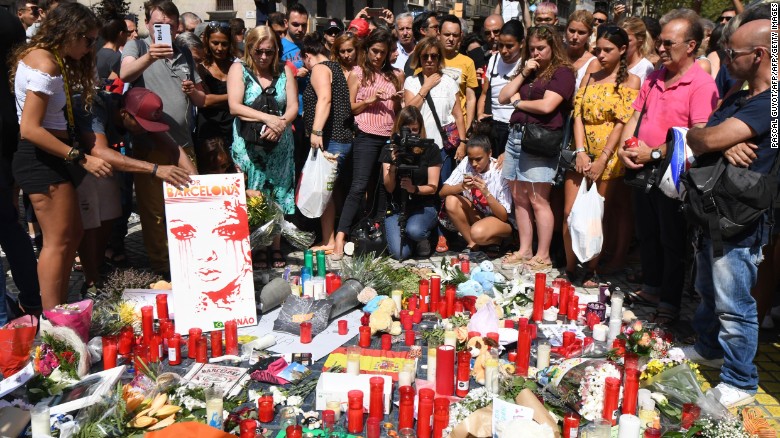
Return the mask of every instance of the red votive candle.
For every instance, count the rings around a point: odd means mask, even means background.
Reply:
[[[202,334],[202,330],[199,328],[190,328],[189,331],[189,335],[187,345],[188,353],[188,358],[195,359],[197,350],[196,349],[197,343],[201,338]]]
[[[326,293],[329,295],[335,291],[335,287],[334,289],[336,276],[334,273],[327,273],[325,276],[325,281]]]
[[[289,425],[286,429],[286,437],[289,438],[302,438],[303,436],[303,429],[301,425]]]
[[[551,307],[553,306],[553,288],[551,287],[546,287],[545,292],[545,297],[544,310],[546,310]]]
[[[546,289],[546,273],[536,273],[535,276],[534,301],[533,304],[533,315],[532,317],[533,321],[542,321],[543,317],[544,303],[544,297]]]
[[[525,329],[528,325],[528,318],[524,318],[524,317],[518,319],[518,330],[520,331]]]
[[[429,309],[434,312],[439,310],[438,305],[441,295],[441,277],[437,275],[432,275],[430,279],[431,283],[430,290],[430,304]]]
[[[369,380],[370,389],[369,410],[369,418],[376,418],[381,419],[384,417],[383,396],[384,379],[381,377],[371,377]]]
[[[405,333],[405,344],[406,346],[410,346],[414,345],[416,336],[416,334],[414,330],[406,330]]]
[[[361,326],[359,329],[359,342],[358,344],[360,347],[367,348],[371,345],[371,328],[367,326]]]
[[[239,424],[240,432],[239,438],[256,438],[257,428],[257,421],[253,419],[242,419]]]
[[[480,332],[474,331],[469,331],[467,336],[469,340],[475,337],[479,337],[481,334]]]
[[[309,322],[301,322],[299,328],[300,326],[300,342],[303,344],[307,344],[312,342],[312,324]]]
[[[275,414],[273,396],[271,395],[262,395],[258,400],[258,419],[260,422],[267,423],[273,422]]]
[[[433,438],[442,438],[443,430],[449,425],[449,413],[450,403],[449,399],[443,397],[434,399],[434,409],[433,432]]]
[[[624,355],[624,369],[625,371],[638,369],[638,354],[628,351],[626,351]]]
[[[126,355],[131,353],[134,339],[134,335],[132,327],[128,326],[124,326],[121,330],[118,343],[118,354],[122,355]]]
[[[419,286],[420,304],[419,308],[420,312],[427,312],[428,310],[430,300],[429,281],[425,279],[421,279],[419,282]]]
[[[157,316],[158,320],[169,319],[168,302],[168,294],[157,294],[156,297],[157,312]]]
[[[118,350],[117,340],[115,336],[104,336],[102,339],[103,361],[104,370],[113,368],[117,366],[117,348]]]
[[[237,323],[234,319],[229,321],[226,321],[224,325],[225,329],[225,355],[239,355],[238,343]]]
[[[421,323],[422,319],[422,312],[419,308],[413,311],[411,316],[414,323],[417,324]]]
[[[564,332],[562,336],[563,336],[563,348],[565,349],[572,345],[575,341],[577,335],[573,332]]]
[[[407,309],[411,311],[417,310],[419,307],[419,298],[416,296],[410,296],[407,302]]]
[[[413,319],[412,315],[408,314],[407,313],[406,317],[401,320],[402,324],[402,328],[407,331],[409,331],[413,329],[414,320]]]
[[[134,360],[135,374],[138,375],[142,373],[144,368],[144,365],[148,366],[149,362],[149,346],[141,344],[142,345],[136,345],[133,350],[134,354]]]
[[[152,306],[143,306],[141,310],[142,316],[142,332],[144,339],[143,343],[149,343],[153,335],[153,331],[154,315],[153,317],[154,309]]]
[[[531,331],[527,328],[520,331],[518,335],[518,343],[516,361],[516,370],[514,374],[527,377],[530,360],[531,340]]]
[[[208,363],[207,348],[207,343],[206,339],[202,338],[197,341],[196,348],[196,362],[201,363]]]
[[[417,419],[417,438],[430,438],[432,433],[432,426],[431,422],[433,414],[435,391],[429,388],[424,388],[419,391],[419,403]]]
[[[170,365],[180,365],[182,357],[181,354],[181,345],[182,339],[179,334],[175,334],[169,338],[168,343],[168,359]]]
[[[340,288],[342,284],[342,279],[340,276],[336,276],[335,280],[334,281],[334,292]]]
[[[617,414],[620,384],[620,378],[608,377],[605,380],[605,392],[602,416],[603,419],[611,422],[612,426],[616,425],[617,419]]]
[[[563,438],[577,438],[580,419],[576,414],[572,413],[568,413],[564,416],[563,425]]]
[[[568,285],[561,285],[559,296],[559,305],[558,310],[559,308],[558,315],[566,315],[568,310],[569,296],[569,289]]]
[[[342,335],[347,335],[349,331],[348,328],[348,321],[346,320],[339,320],[338,323],[338,334],[344,336]]]
[[[465,258],[460,260],[460,266],[461,270],[463,273],[468,275],[470,272],[470,260],[467,258]]]
[[[622,406],[622,413],[636,415],[640,372],[638,369],[632,369],[628,370],[625,370],[625,375]]]
[[[391,350],[392,346],[392,336],[389,334],[383,334],[381,337],[381,349],[384,350]]]
[[[451,284],[446,286],[445,293],[446,308],[447,318],[451,317],[454,313],[454,308],[456,296],[457,289],[455,285]]]
[[[531,335],[531,339],[534,340],[537,338],[538,332],[538,325],[536,324],[528,324],[527,328],[529,329]]]
[[[149,342],[149,361],[152,363],[157,363],[160,361],[161,345],[161,338],[159,334],[153,333]]]
[[[413,427],[414,419],[414,405],[415,391],[412,386],[403,386],[399,388],[400,399],[399,404],[399,418],[398,426],[399,430],[405,428],[409,428]]]
[[[692,427],[695,422],[699,417],[701,413],[701,408],[694,403],[684,403],[682,408],[681,425],[682,430],[686,431]]]
[[[381,428],[380,429],[381,423],[381,418],[375,418],[369,417],[366,422],[366,438],[380,438]]]
[[[464,307],[462,302],[456,300],[454,306],[454,313],[463,313],[464,311]]]
[[[212,358],[221,357],[223,354],[222,331],[214,331],[210,333],[211,347],[211,352]]]
[[[445,316],[447,313],[447,305],[446,300],[440,300],[438,303],[438,311],[442,318],[448,318]]]
[[[487,333],[487,338],[494,340],[497,344],[499,341],[499,334],[495,332],[491,332]]]
[[[517,358],[517,354],[516,350],[512,350],[507,353],[507,358],[509,362],[516,362]]]
[[[454,395],[454,376],[455,354],[455,347],[447,345],[438,346],[436,362],[436,393],[443,395],[450,396]]]
[[[567,314],[568,319],[575,322],[578,318],[579,312],[579,297],[575,295],[571,295],[569,299],[569,306]]]
[[[348,392],[347,428],[349,433],[354,434],[363,432],[364,415],[363,410],[363,392],[359,390],[352,390]]]
[[[465,350],[457,353],[458,367],[457,372],[456,395],[461,398],[466,397],[469,391],[469,384],[471,367],[470,369],[471,354],[469,351]]]

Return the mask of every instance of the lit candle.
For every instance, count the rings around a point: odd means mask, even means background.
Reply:
[[[231,320],[224,323],[225,330],[225,354],[230,355],[238,355],[239,353],[238,345],[237,324],[236,320]]]
[[[455,346],[443,345],[438,348],[436,362],[437,360],[436,375],[436,393],[443,395],[450,396],[454,395],[454,381],[455,353]]]
[[[544,297],[546,290],[546,273],[536,273],[535,276],[534,301],[533,304],[533,321],[541,321],[543,317],[544,303]]]
[[[144,338],[144,342],[147,343],[151,342],[151,339],[153,335],[153,330],[154,318],[153,314],[154,310],[153,306],[143,306],[141,310],[142,316],[142,333]]]
[[[628,414],[624,414],[620,416],[618,434],[618,438],[637,438],[640,434],[640,421],[638,417],[634,415]]]
[[[546,341],[539,341],[537,348],[537,361],[536,366],[538,369],[542,369],[548,367],[550,363],[550,359],[551,345]]]
[[[30,410],[31,420],[32,436],[37,438],[38,437],[51,436],[50,410],[48,405],[43,403],[39,403]]]
[[[391,293],[391,297],[394,302],[396,306],[397,311],[401,312],[402,308],[402,301],[403,291],[401,290],[393,290]]]
[[[593,328],[593,336],[594,340],[602,342],[606,342],[607,332],[607,326],[602,324],[596,324]]]
[[[346,370],[347,374],[357,376],[360,374],[360,368],[361,348],[353,346],[347,348],[347,366]]]

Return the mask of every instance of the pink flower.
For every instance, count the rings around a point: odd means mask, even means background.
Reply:
[[[642,322],[638,320],[636,321],[635,321],[632,327],[633,331],[641,331],[643,327]]]

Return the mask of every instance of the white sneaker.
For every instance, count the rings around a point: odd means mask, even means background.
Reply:
[[[755,396],[749,393],[733,387],[724,383],[719,383],[717,386],[709,390],[707,394],[713,396],[724,406],[728,409],[748,404],[755,400]]]
[[[689,345],[681,348],[685,356],[685,358],[695,363],[708,366],[714,368],[719,368],[724,364],[724,359],[708,359],[699,354],[695,349],[693,345]]]

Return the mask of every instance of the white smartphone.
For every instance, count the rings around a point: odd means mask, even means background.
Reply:
[[[154,24],[153,27],[154,34],[153,39],[153,43],[158,44],[164,44],[172,46],[172,37],[170,24]]]

